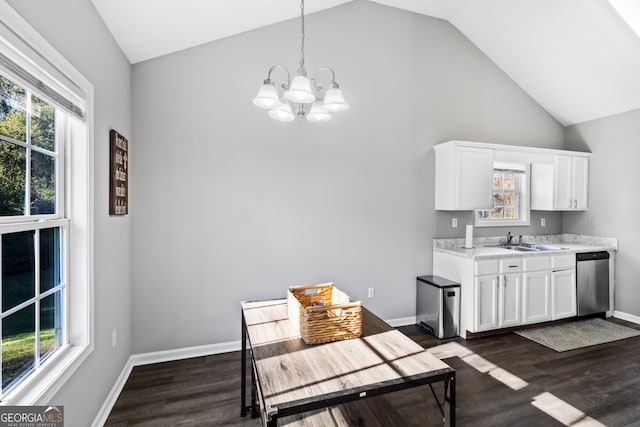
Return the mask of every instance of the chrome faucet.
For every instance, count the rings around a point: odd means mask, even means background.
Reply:
[[[514,236],[510,233],[510,230],[507,235],[506,245],[510,245],[512,244],[512,240]]]

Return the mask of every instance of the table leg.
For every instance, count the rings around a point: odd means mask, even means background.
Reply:
[[[455,427],[456,420],[455,419],[455,408],[456,404],[455,399],[456,392],[455,391],[455,371],[444,381],[445,392],[444,401],[444,413],[445,417],[444,422],[445,427]]]
[[[246,416],[247,411],[246,400],[246,340],[247,339],[246,322],[244,315],[242,312],[241,352],[241,415],[242,417]]]
[[[252,418],[256,418],[260,416],[258,409],[257,402],[257,386],[256,381],[255,368],[252,362],[251,376],[252,386],[251,409],[251,416]]]

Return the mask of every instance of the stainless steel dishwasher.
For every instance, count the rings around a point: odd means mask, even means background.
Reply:
[[[609,310],[610,306],[609,295],[609,260],[610,256],[608,252],[602,251],[603,252],[580,253],[576,253],[576,273],[577,295],[577,315],[582,316],[603,313]]]

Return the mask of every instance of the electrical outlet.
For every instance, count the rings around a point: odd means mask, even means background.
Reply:
[[[115,349],[117,342],[117,329],[113,329],[112,334],[112,345]]]
[[[456,218],[452,218],[452,228],[457,228],[458,226],[458,219]]]
[[[543,217],[540,222],[541,227],[545,227],[546,225],[546,219]]]
[[[588,227],[591,228],[595,228],[595,223],[593,219],[594,218],[589,218],[588,221]]]
[[[368,298],[374,298],[375,292],[374,294],[374,289],[375,288],[372,287],[368,288]]]

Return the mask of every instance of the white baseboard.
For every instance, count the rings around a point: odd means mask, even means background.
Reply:
[[[139,366],[156,363],[186,359],[196,357],[212,355],[241,350],[241,340],[237,341],[184,348],[146,353],[132,355],[131,357],[134,366]]]
[[[411,316],[409,317],[401,318],[386,320],[384,321],[393,327],[397,327],[411,325],[415,325],[416,323],[416,316]]]
[[[134,367],[156,363],[186,359],[241,350],[241,340],[236,341],[207,345],[137,354],[131,355],[127,362],[94,420],[91,427],[102,427],[106,421],[117,399],[121,393]],[[416,316],[388,320],[386,321],[390,326],[395,327],[411,325],[416,323]]]
[[[134,366],[132,362],[132,356],[127,361],[121,373],[109,393],[106,399],[95,418],[91,426],[94,427],[102,427],[105,423],[110,413],[127,381]]]
[[[640,324],[640,316],[638,316],[614,310],[613,315],[613,317],[618,318],[622,320],[628,321],[633,323]]]

